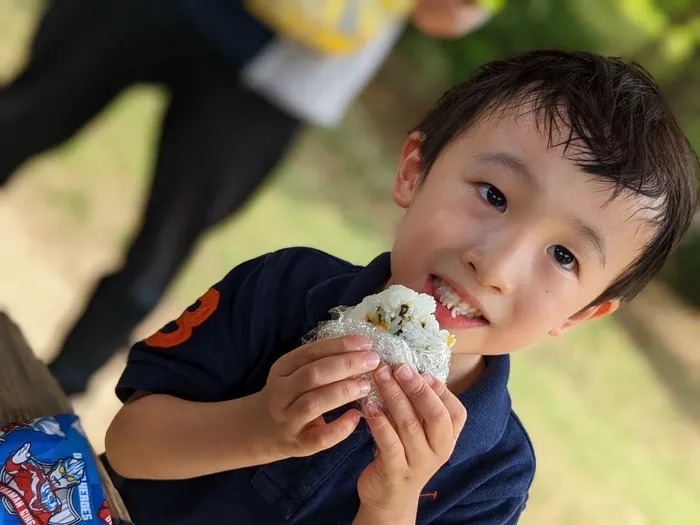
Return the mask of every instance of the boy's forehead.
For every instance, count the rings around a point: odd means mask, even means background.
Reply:
[[[497,142],[501,147],[510,148],[530,148],[537,152],[559,157],[574,164],[574,158],[582,158],[586,153],[576,148],[576,143],[570,140],[570,126],[561,118],[549,121],[544,118],[543,113],[528,105],[524,105],[511,108],[505,107],[492,110],[478,117],[467,130],[462,133],[460,138],[483,145],[493,146],[493,142]]]
[[[503,168],[518,172],[527,176],[528,182],[535,184],[552,174],[559,174],[563,177],[579,175],[591,180],[591,176],[583,171],[578,162],[586,158],[585,152],[577,151],[575,145],[565,146],[570,133],[563,123],[550,130],[550,126],[543,125],[535,113],[522,110],[517,112],[511,111],[503,111],[493,112],[480,118],[453,139],[440,156],[449,158],[451,162],[465,162]]]

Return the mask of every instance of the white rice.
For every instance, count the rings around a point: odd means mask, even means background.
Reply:
[[[441,330],[434,315],[436,303],[433,297],[410,289],[401,285],[392,285],[380,293],[366,297],[361,303],[345,312],[345,317],[350,320],[368,322],[377,327],[399,337],[407,342],[412,352],[419,371],[431,371],[430,363],[439,360],[449,359],[449,349],[455,344],[455,337],[446,330]],[[442,382],[446,379],[441,377]]]

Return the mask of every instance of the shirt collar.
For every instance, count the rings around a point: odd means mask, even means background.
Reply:
[[[391,262],[390,253],[383,253],[377,257],[364,267],[355,267],[349,272],[331,278],[317,285],[310,290],[307,296],[307,312],[310,325],[314,327],[320,322],[330,319],[329,311],[338,306],[354,306],[362,301],[367,296],[378,292],[383,285],[388,281],[391,275]]]
[[[481,377],[467,390],[458,396],[467,410],[467,422],[457,441],[455,448],[448,464],[452,465],[463,461],[468,458],[485,452],[494,447],[504,434],[511,413],[511,400],[507,389],[510,367],[510,356],[506,355],[485,356],[485,369]]]
[[[510,359],[508,355],[485,357],[485,370],[475,384],[459,396],[468,413],[468,419],[464,429],[458,439],[448,464],[455,464],[489,450],[501,439],[510,416],[511,402],[507,389],[510,367]],[[382,253],[365,267],[356,267],[350,272],[336,276],[316,286],[309,291],[307,298],[307,310],[312,328],[330,317],[329,310],[337,306],[353,306],[361,302],[363,298],[378,291],[391,277],[391,260],[390,253]]]

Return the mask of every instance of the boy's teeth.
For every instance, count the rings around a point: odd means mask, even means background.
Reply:
[[[460,315],[470,318],[478,318],[483,317],[482,313],[476,308],[463,301],[452,287],[440,279],[435,278],[434,283],[435,295],[439,302],[447,308],[451,310],[452,317],[455,318]]]

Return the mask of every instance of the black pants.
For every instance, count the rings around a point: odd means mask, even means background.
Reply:
[[[157,304],[203,232],[240,208],[280,161],[301,123],[239,85],[235,68],[209,47],[205,40],[174,13],[167,0],[54,0],[37,30],[28,66],[10,85],[0,88],[0,184],[6,182],[14,171],[29,158],[70,138],[124,89],[136,83],[157,83],[166,87],[171,97],[162,126],[150,193],[141,227],[130,246],[123,268],[99,282],[83,314],[69,334],[59,354],[50,367],[68,395],[83,391],[90,376],[119,349],[127,345],[132,330]]]

